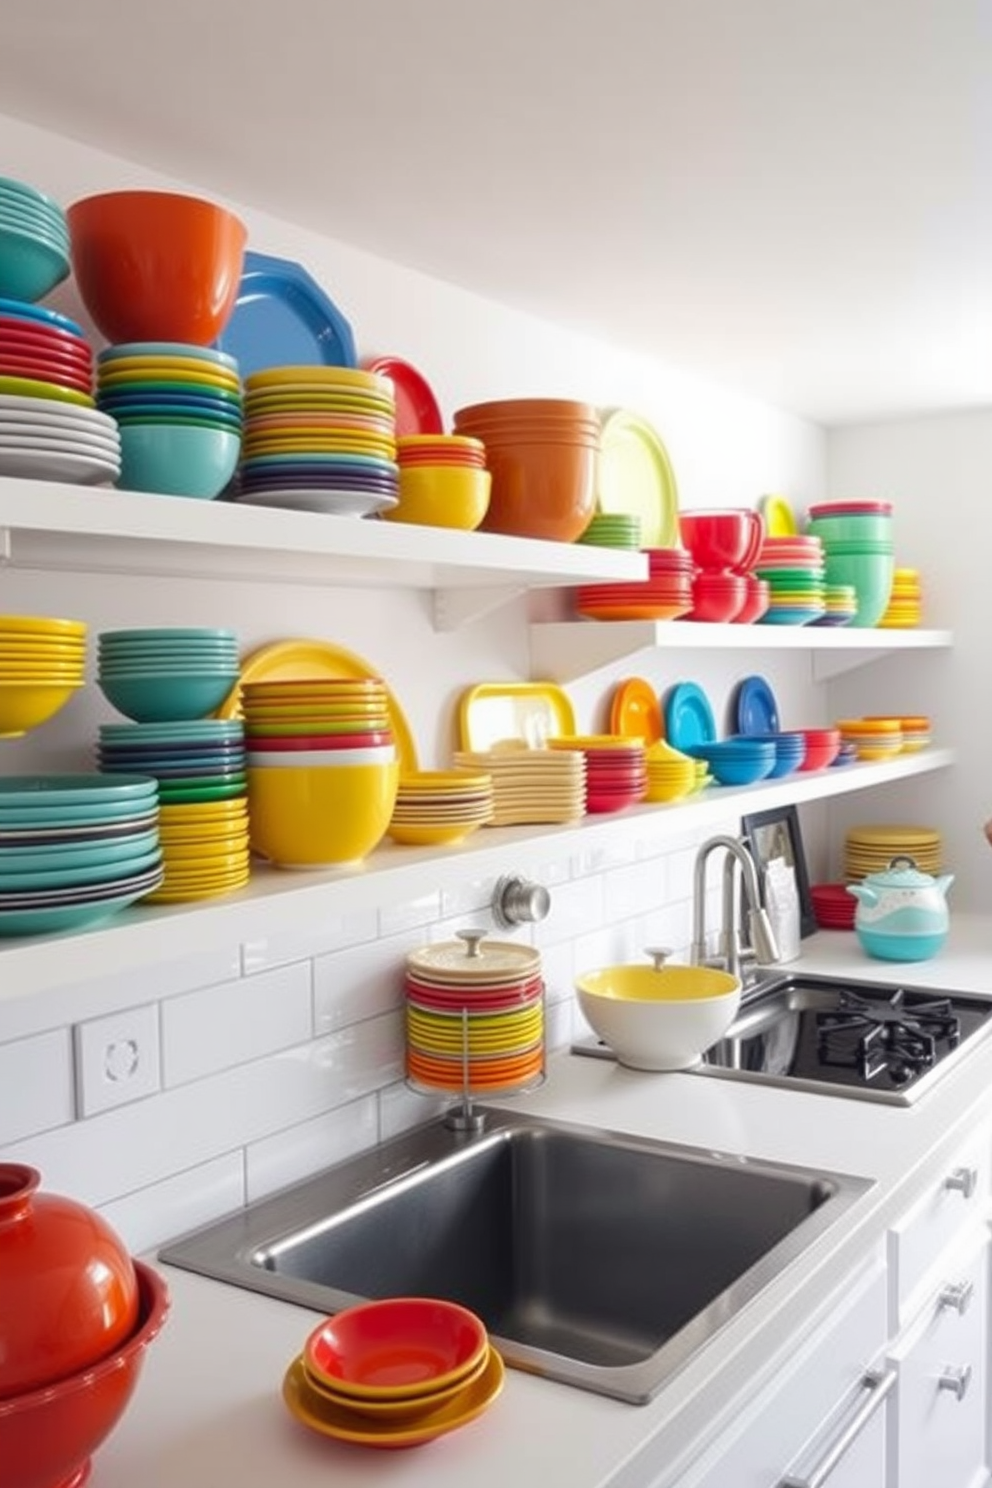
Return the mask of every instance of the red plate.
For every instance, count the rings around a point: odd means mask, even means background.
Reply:
[[[86,345],[77,342],[74,347],[59,345],[40,338],[33,338],[0,328],[0,354],[9,354],[22,357],[49,359],[91,370],[94,363],[92,352]]]
[[[398,436],[422,434],[438,434],[443,432],[443,419],[433,391],[421,373],[409,363],[397,357],[384,356],[362,362],[362,369],[390,378],[394,384],[396,407],[396,432]]]
[[[6,313],[0,315],[0,339],[7,330],[55,350],[67,350],[82,347],[91,350],[89,343],[79,336],[60,327],[46,324],[32,317],[22,317]]]
[[[92,376],[84,370],[64,366],[56,361],[47,361],[40,357],[20,357],[9,354],[0,349],[0,375],[33,379],[54,384],[88,394],[92,394]]]
[[[246,735],[244,741],[246,750],[256,749],[266,751],[321,750],[348,749],[359,747],[376,747],[393,743],[395,738],[390,731],[372,731],[340,734],[284,735],[271,736],[263,734]]]

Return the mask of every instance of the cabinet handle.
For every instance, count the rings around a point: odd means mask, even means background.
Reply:
[[[970,1199],[976,1191],[978,1182],[978,1175],[976,1167],[956,1167],[945,1179],[944,1186],[947,1190],[960,1191],[965,1199]]]
[[[889,1367],[882,1371],[869,1371],[862,1376],[861,1384],[867,1395],[852,1416],[807,1475],[803,1476],[788,1475],[781,1479],[779,1488],[822,1488],[835,1468],[861,1434],[896,1384],[897,1374],[895,1368]]]
[[[938,1390],[950,1391],[959,1402],[963,1400],[969,1388],[972,1372],[970,1364],[963,1366],[947,1366],[942,1372],[937,1381]]]
[[[938,1307],[943,1308],[952,1308],[962,1315],[966,1313],[973,1296],[973,1283],[969,1281],[946,1284],[941,1290],[938,1299]]]

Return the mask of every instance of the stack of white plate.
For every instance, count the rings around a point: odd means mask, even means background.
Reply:
[[[57,399],[0,393],[0,475],[41,479],[88,485],[114,484],[120,476],[120,436],[115,420],[95,408]]]
[[[479,770],[491,775],[493,786],[493,809],[486,825],[493,826],[574,822],[582,818],[586,810],[586,755],[578,750],[529,749],[526,745],[507,747],[508,741],[500,747],[482,752],[458,751],[453,758],[456,767]]]

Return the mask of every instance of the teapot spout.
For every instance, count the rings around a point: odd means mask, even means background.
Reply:
[[[955,874],[946,874],[935,877],[935,885],[942,895],[946,896],[955,879]]]

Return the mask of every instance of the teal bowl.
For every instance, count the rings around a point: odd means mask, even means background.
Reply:
[[[43,298],[69,275],[70,255],[48,238],[0,226],[0,297],[33,303]]]
[[[857,610],[850,623],[854,628],[869,628],[875,626],[885,613],[890,599],[895,567],[894,553],[851,553],[833,554],[827,549],[826,558],[826,578],[829,585],[852,585],[856,593]]]
[[[846,515],[827,515],[809,518],[806,529],[808,534],[819,536],[826,547],[833,542],[884,541],[892,543],[894,527],[892,516],[873,513],[854,513]]]
[[[121,713],[136,722],[161,722],[202,719],[214,712],[224,701],[239,680],[239,672],[235,670],[205,675],[187,675],[166,673],[100,676],[98,683],[107,700]]]
[[[184,424],[158,424],[128,423],[120,427],[121,469],[118,487],[122,489],[213,500],[227,487],[237,467],[241,448],[240,434],[221,427]]]

